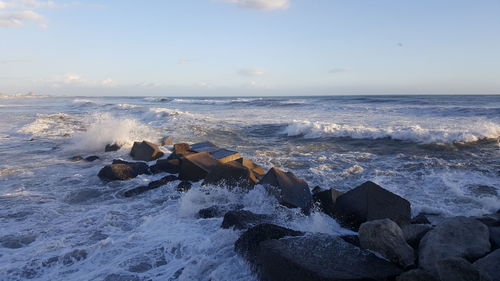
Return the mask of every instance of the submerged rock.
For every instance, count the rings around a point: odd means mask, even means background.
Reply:
[[[490,281],[490,279],[484,275],[477,269],[465,259],[457,257],[452,257],[450,258],[443,259],[437,262],[437,270],[441,281]]]
[[[238,210],[236,211],[230,211],[225,214],[221,227],[225,229],[231,228],[238,229],[246,229],[254,226],[258,224],[267,223],[272,222],[272,216],[265,214],[256,214],[249,211],[243,210]]]
[[[82,156],[74,156],[70,158],[70,160],[75,161],[80,161],[84,159]]]
[[[486,256],[474,262],[473,265],[476,268],[483,274],[493,281],[500,281],[500,249],[497,249]]]
[[[388,218],[400,225],[409,224],[411,214],[410,203],[405,199],[387,190],[372,182],[368,181],[338,197],[336,201],[334,213],[336,218],[338,218],[343,226],[356,230],[358,229],[360,224],[367,221]]]
[[[101,159],[97,156],[89,156],[85,158],[85,161],[90,162],[92,162],[96,160]]]
[[[358,233],[360,244],[363,248],[372,250],[378,252],[383,256],[393,262],[405,268],[414,266],[415,262],[415,256],[413,248],[407,244],[402,231],[398,225],[389,219],[384,219],[380,220],[376,220],[363,223],[360,227]]]
[[[191,189],[192,185],[192,183],[188,181],[183,181],[181,182],[177,185],[176,190],[180,192],[186,192]]]
[[[169,175],[158,180],[150,182],[147,186],[141,186],[128,190],[123,193],[124,197],[128,197],[135,196],[141,194],[150,190],[152,190],[167,184],[167,183],[178,180],[178,178],[177,177],[173,175]]]
[[[163,156],[164,154],[159,148],[156,144],[147,141],[144,141],[140,142],[134,142],[132,149],[130,153],[130,154],[134,160],[149,161],[151,161],[159,158]]]
[[[105,181],[122,180],[126,180],[137,177],[140,174],[150,174],[149,167],[146,163],[138,162],[129,162],[121,160],[113,160],[113,164],[104,167],[98,172],[98,177]]]
[[[346,280],[386,280],[394,278],[400,274],[401,270],[391,263],[376,256],[368,251],[356,247],[344,241],[337,236],[319,233],[315,233],[303,236],[269,240],[260,242],[254,264],[257,268],[261,280],[313,281]]]
[[[115,143],[111,143],[113,144],[106,144],[105,148],[105,152],[109,152],[118,151],[122,146],[122,145]]]
[[[309,188],[307,182],[297,177],[291,172],[285,172],[277,168],[271,168],[259,183],[265,186],[272,187],[268,189],[278,200],[281,204],[291,208],[301,208],[306,213],[308,213],[312,205],[312,196]]]
[[[488,228],[480,222],[472,218],[460,217],[454,217],[446,219],[425,235],[420,242],[419,249],[419,265],[424,269],[436,275],[437,275],[437,263],[441,260],[453,257],[459,257],[473,260],[481,257],[488,253],[490,249],[489,235]]]
[[[216,205],[206,208],[200,209],[198,213],[198,217],[206,219],[209,218],[221,217],[225,215],[226,213],[230,211],[241,210],[244,206],[241,204],[230,204],[228,205]]]

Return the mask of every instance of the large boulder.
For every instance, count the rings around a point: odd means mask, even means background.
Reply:
[[[164,154],[159,148],[156,144],[147,141],[143,141],[141,142],[134,142],[133,146],[130,153],[131,156],[134,160],[149,161],[155,160],[163,156]]]
[[[185,143],[177,143],[179,144],[174,144],[172,153],[169,155],[167,159],[180,159],[186,156],[195,153],[190,150],[191,148],[189,144]]]
[[[144,174],[151,174],[149,166],[148,167],[147,163],[141,162],[130,162],[119,159],[114,159],[112,162],[112,164],[123,164],[131,166],[139,175]]]
[[[113,143],[111,144],[106,144],[105,147],[105,152],[110,152],[117,151],[123,146],[117,143]]]
[[[368,221],[387,218],[395,222],[400,226],[409,223],[411,215],[410,203],[405,199],[389,191],[370,181],[368,181],[338,197],[335,204],[335,216],[340,222],[344,226],[352,229],[357,230],[362,223]]]
[[[212,169],[207,175],[202,185],[215,185],[229,187],[237,187],[250,188],[254,186],[258,181],[254,174],[251,170],[237,162],[233,161],[232,162],[224,163],[219,164]]]
[[[260,243],[257,252],[255,265],[257,269],[260,280],[314,281],[347,280],[386,280],[393,279],[401,273],[400,269],[393,264],[376,256],[367,250],[363,250],[348,243],[337,236],[319,233],[315,233],[303,236],[269,240]]]
[[[239,159],[241,156],[239,152],[234,151],[222,148],[217,150],[209,152],[211,156],[219,160],[220,162],[225,163],[233,161]]]
[[[203,142],[197,143],[191,145],[191,151],[196,152],[212,152],[217,150],[220,149],[219,147],[211,142],[207,141]]]
[[[431,274],[421,269],[414,269],[409,271],[402,274],[396,278],[396,281],[440,281],[436,278]]]
[[[500,249],[497,249],[486,256],[474,262],[473,265],[475,267],[482,273],[493,281],[500,281]]]
[[[476,268],[466,260],[462,258],[456,257],[449,257],[441,260],[437,262],[437,270],[441,281],[490,281],[490,279],[484,275]]]
[[[306,181],[297,177],[291,172],[285,172],[277,168],[271,168],[259,183],[270,188],[268,189],[278,200],[282,205],[293,208],[301,208],[304,212],[308,213],[312,204],[312,196],[310,190]]]
[[[240,255],[247,259],[251,264],[256,262],[256,257],[260,243],[267,240],[274,239],[279,239],[284,237],[293,236],[300,236],[305,234],[303,232],[297,231],[279,226],[271,224],[263,223],[265,224],[260,224],[249,229],[244,232],[235,243],[235,251]]]
[[[444,259],[454,257],[459,257],[474,260],[483,256],[489,252],[490,248],[489,235],[488,228],[482,223],[473,218],[459,217],[453,217],[444,220],[433,229],[428,232],[421,240],[419,246],[419,265],[424,269],[436,275],[437,275],[437,262]]]
[[[500,248],[500,227],[489,227],[490,241],[491,245],[493,249],[497,249]]]
[[[403,235],[403,232],[398,225],[389,219],[383,219],[366,222],[360,226],[358,234],[361,246],[366,249],[376,251],[389,260],[405,268],[409,268],[415,264],[415,254],[413,248],[407,244]]]
[[[419,246],[420,241],[428,231],[432,229],[432,226],[428,224],[410,224],[408,225],[403,225],[401,228],[402,232],[403,230],[403,235],[407,243],[415,249],[418,249],[418,244]]]
[[[237,210],[233,211],[230,211],[225,214],[221,227],[225,229],[231,228],[236,229],[246,229],[262,223],[268,223],[272,221],[272,216],[265,214],[256,214],[249,211],[243,210]]]
[[[179,178],[184,181],[198,181],[204,179],[207,175],[213,169],[218,165],[222,163],[213,157],[207,152],[201,152],[188,155],[181,159],[181,163],[179,175]]]
[[[252,171],[256,178],[260,180],[261,178],[265,176],[266,173],[264,169],[260,166],[254,163],[254,162],[247,158],[240,158],[233,161],[239,163],[242,165],[246,167]]]
[[[155,174],[159,173],[164,172],[172,174],[176,174],[179,173],[180,169],[180,160],[178,159],[158,159],[155,164],[150,167],[151,171]]]
[[[105,181],[122,180],[126,180],[137,177],[138,173],[134,167],[130,165],[124,164],[111,164],[113,165],[108,165],[104,167],[99,171],[98,176],[101,180]]]
[[[316,204],[317,204],[321,211],[333,217],[334,215],[334,211],[335,203],[338,197],[344,193],[333,188],[330,188],[332,189],[321,191],[315,192],[313,195],[313,199]]]

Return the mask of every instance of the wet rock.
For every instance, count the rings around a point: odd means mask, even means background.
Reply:
[[[172,174],[178,174],[180,170],[180,160],[178,159],[160,159],[156,161],[156,164],[152,165],[150,168],[153,174],[164,172]]]
[[[215,205],[207,208],[201,209],[199,210],[198,215],[199,218],[207,219],[208,218],[222,217],[223,216],[228,212],[230,211],[241,210],[244,206],[240,204],[231,204],[227,205]]]
[[[489,234],[488,229],[484,224],[472,218],[460,217],[455,217],[446,219],[425,235],[420,242],[419,247],[419,266],[433,274],[437,275],[437,262],[444,259],[454,257],[460,257],[472,260],[482,257],[490,250]]]
[[[270,188],[268,189],[278,200],[282,205],[293,208],[301,208],[306,213],[308,213],[312,205],[312,196],[307,183],[304,180],[297,177],[291,172],[285,172],[276,168],[271,168],[259,183]]]
[[[64,255],[61,260],[63,264],[64,265],[68,266],[80,261],[86,259],[88,254],[87,253],[85,250],[78,249]]]
[[[490,281],[490,279],[484,275],[477,269],[465,259],[457,257],[452,257],[450,258],[443,259],[437,262],[437,270],[441,281]]]
[[[128,190],[122,194],[125,197],[130,197],[138,195],[143,193],[160,187],[167,184],[167,183],[178,180],[178,178],[177,177],[173,175],[169,175],[162,178],[158,180],[150,182],[147,186],[141,186]]]
[[[82,156],[74,156],[69,159],[72,161],[80,161],[84,159]]]
[[[131,166],[139,175],[142,174],[151,174],[149,167],[146,163],[142,162],[130,162],[119,159],[114,159],[112,162],[112,164],[123,164]]]
[[[425,215],[425,214],[420,213],[415,217],[411,219],[410,223],[413,224],[431,224],[431,223]]]
[[[254,174],[251,170],[237,162],[233,162],[226,163],[221,163],[212,168],[205,178],[203,185],[212,185],[230,187],[235,187],[252,188],[258,181]]]
[[[287,280],[291,281],[308,280],[312,281],[347,280],[386,280],[394,278],[400,274],[401,270],[391,263],[376,256],[370,252],[356,247],[344,241],[337,236],[319,233],[309,235],[269,240],[261,242],[257,251],[255,267],[256,266],[261,280]]]
[[[256,214],[249,211],[243,210],[239,210],[237,211],[230,211],[225,214],[221,227],[225,229],[231,228],[236,229],[246,229],[254,226],[258,224],[267,223],[272,222],[272,216],[265,214]]]
[[[358,233],[360,244],[363,248],[372,250],[377,252],[394,263],[398,264],[404,268],[408,268],[415,265],[415,256],[413,248],[407,244],[402,231],[396,223],[389,219],[383,219],[379,220],[375,220],[363,223],[360,227]]]
[[[429,273],[421,269],[414,269],[409,271],[402,274],[396,278],[396,281],[439,281],[439,280]]]
[[[490,243],[491,243],[492,249],[496,249],[500,248],[500,227],[489,227]]]
[[[177,185],[176,190],[180,192],[186,192],[191,189],[192,185],[192,183],[188,181],[183,181],[181,182]]]
[[[30,244],[36,240],[36,236],[35,235],[27,234],[18,234],[14,235],[8,235],[1,237],[0,238],[0,245],[3,247],[12,249],[16,249],[24,247]]]
[[[137,177],[138,176],[138,172],[131,165],[123,164],[111,164],[113,165],[108,165],[104,167],[99,171],[98,176],[101,180],[105,181],[122,180],[126,180]]]
[[[419,246],[420,241],[428,231],[432,229],[432,226],[427,224],[408,224],[410,225],[405,225],[401,227],[402,231],[403,231],[403,235],[407,243],[415,249],[418,249],[418,244]]]
[[[96,160],[101,159],[97,156],[89,156],[85,158],[85,161],[90,162],[92,162]]]
[[[400,226],[409,223],[411,214],[410,203],[405,199],[387,190],[372,182],[368,181],[357,187],[345,193],[337,198],[334,212],[336,217],[344,227],[348,227],[356,231],[361,223],[368,221],[387,218],[395,222]]]
[[[138,276],[132,275],[113,274],[108,274],[103,281],[141,281],[141,280]]]
[[[340,238],[346,242],[351,244],[357,247],[361,247],[359,237],[358,235],[342,235],[338,237]]]
[[[211,142],[207,141],[204,142],[196,143],[190,146],[191,151],[196,152],[212,152],[217,150],[220,149],[219,147]]]
[[[486,256],[480,259],[473,263],[473,266],[476,268],[483,274],[493,281],[500,281],[500,249],[497,249]]]
[[[499,227],[500,225],[500,214],[487,214],[480,217],[473,217],[489,227]]]
[[[190,145],[186,143],[177,143],[179,144],[174,144],[173,148],[173,152],[169,155],[167,159],[180,159],[188,155],[193,154],[195,153],[190,150]]]
[[[260,224],[253,227],[244,232],[235,243],[235,250],[238,254],[242,256],[252,263],[254,264],[257,253],[258,248],[261,242],[272,239],[279,239],[284,237],[293,236],[300,236],[305,234],[303,232],[297,231],[279,226],[271,224]]]
[[[116,143],[111,143],[113,144],[106,144],[105,148],[105,152],[110,152],[117,151],[122,147],[121,145]]]
[[[179,174],[179,178],[184,181],[198,181],[204,179],[211,170],[221,163],[207,152],[202,152],[185,156],[181,161],[181,165]]]
[[[164,146],[169,145],[173,145],[173,138],[169,136],[167,136],[163,137],[160,141],[160,145]]]
[[[230,162],[238,159],[241,157],[240,153],[235,151],[230,150],[221,148],[215,151],[209,152],[211,156],[215,158],[221,162],[224,163]]]
[[[260,166],[256,164],[252,161],[250,159],[244,158],[240,158],[236,160],[234,160],[234,161],[246,167],[252,171],[256,178],[260,180],[261,178],[265,176],[266,173],[264,169]]]
[[[332,189],[321,191],[317,191],[317,192],[313,194],[313,199],[316,204],[317,204],[321,211],[333,217],[334,215],[334,211],[335,203],[338,197],[344,193],[335,189],[331,188]]]
[[[159,148],[156,144],[147,141],[143,141],[141,142],[134,142],[132,149],[130,153],[130,154],[134,160],[149,161],[155,160],[163,156],[164,154]]]

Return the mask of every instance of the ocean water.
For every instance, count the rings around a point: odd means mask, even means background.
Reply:
[[[199,209],[216,204],[243,204],[247,210],[259,213],[274,213],[279,224],[299,230],[335,234],[349,233],[329,217],[319,212],[304,217],[298,210],[283,208],[260,185],[248,193],[216,187],[201,187],[198,183],[187,193],[176,192],[176,182],[132,198],[120,197],[121,192],[164,176],[142,175],[129,181],[102,183],[96,175],[101,168],[116,158],[127,159],[132,142],[145,139],[155,141],[168,134],[177,142],[197,142],[207,140],[240,152],[266,168],[274,166],[290,171],[307,180],[311,187],[334,188],[346,191],[369,179],[411,201],[413,215],[423,212],[440,216],[477,215],[496,211],[500,206],[500,96],[377,96],[180,98],[160,97],[4,97],[0,101],[0,280],[255,280],[246,262],[234,253],[233,246],[241,231],[220,229],[222,218],[200,219],[195,216]],[[69,157],[96,155],[102,159],[93,162],[71,162]],[[118,152],[104,153],[104,145],[112,142],[125,144]]]

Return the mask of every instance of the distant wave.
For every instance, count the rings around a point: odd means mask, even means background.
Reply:
[[[77,104],[81,104],[93,106],[98,105],[98,103],[94,101],[87,99],[75,99],[71,102]]]
[[[162,102],[167,102],[172,100],[171,98],[159,97],[147,97],[143,99],[147,101]]]
[[[0,99],[10,99],[29,98],[44,98],[53,97],[50,95],[43,95],[30,93],[26,94],[17,93],[15,94],[8,94],[0,93]]]
[[[299,121],[293,121],[284,129],[283,133],[289,136],[301,136],[305,138],[347,137],[358,139],[376,139],[387,138],[410,141],[429,144],[432,143],[448,143],[463,142],[461,143],[474,142],[483,139],[496,139],[500,138],[500,125],[487,121],[472,124],[466,129],[456,129],[452,128],[444,129],[432,129],[424,128],[419,125],[415,125],[404,127],[395,127],[379,128],[361,125],[351,125],[321,122]]]

